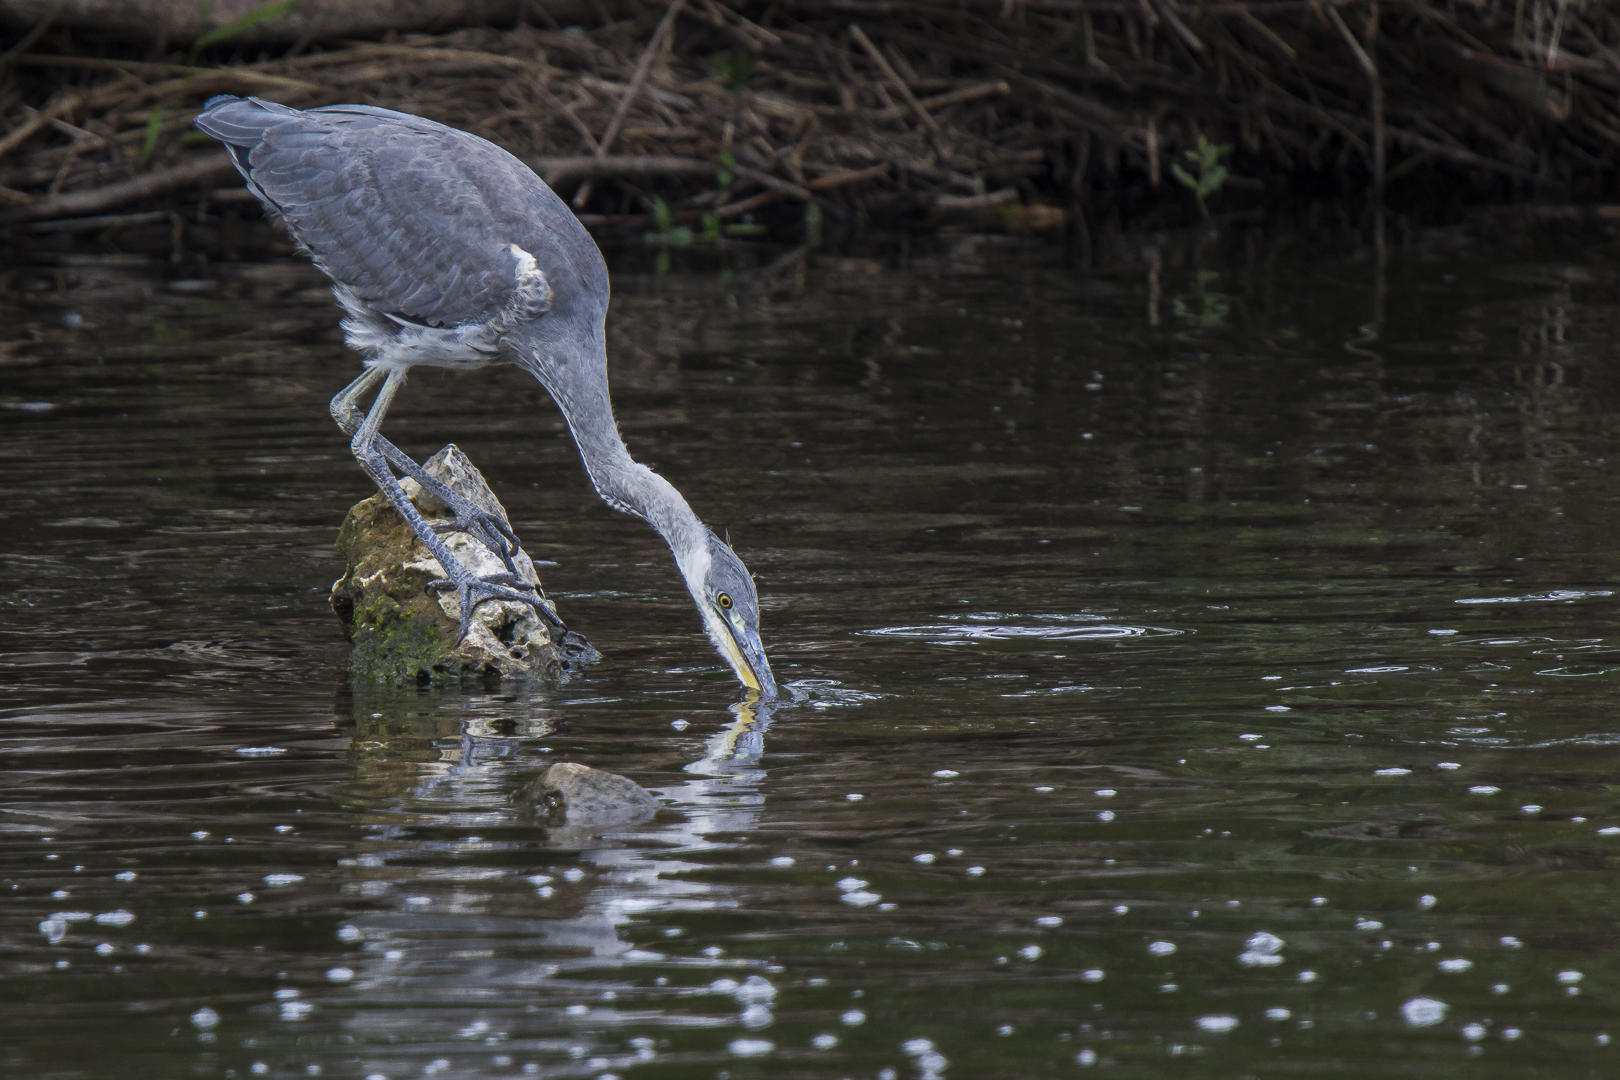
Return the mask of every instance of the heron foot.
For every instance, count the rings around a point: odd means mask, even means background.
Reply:
[[[468,631],[473,609],[487,598],[529,604],[539,616],[556,634],[566,637],[570,632],[557,614],[553,605],[533,585],[518,578],[513,574],[503,573],[479,577],[463,569],[461,576],[432,581],[426,586],[430,591],[439,592],[452,589],[456,591],[461,610],[457,641],[464,639]]]
[[[508,522],[498,515],[482,510],[467,500],[457,497],[451,508],[456,516],[454,522],[436,522],[431,524],[436,533],[463,532],[475,538],[503,561],[509,574],[515,578],[519,572],[514,558],[521,552],[521,544]]]

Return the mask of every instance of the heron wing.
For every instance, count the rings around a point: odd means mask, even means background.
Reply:
[[[376,310],[441,327],[489,320],[514,300],[520,266],[511,244],[533,251],[547,242],[534,200],[557,200],[533,172],[511,155],[483,139],[407,114],[366,106],[337,106],[301,111],[254,99],[215,99],[196,124],[227,144],[249,185],[326,271]]]

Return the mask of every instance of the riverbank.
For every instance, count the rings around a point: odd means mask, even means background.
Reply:
[[[486,136],[533,165],[596,230],[654,231],[674,246],[732,235],[798,242],[880,226],[924,230],[972,216],[1008,229],[1052,230],[1100,208],[1159,228],[1271,205],[1293,196],[1337,199],[1364,216],[1376,205],[1415,209],[1526,201],[1563,206],[1611,199],[1620,134],[1620,20],[1571,5],[1295,2],[1175,4],[1172,0],[1030,0],[945,6],[901,0],[725,5],[707,2],[644,6],[634,15],[563,27],[532,3],[514,25],[470,27],[377,40],[239,47],[221,30],[165,54],[166,43],[118,44],[88,31],[41,24],[12,42],[0,63],[0,229],[89,233],[258,215],[223,154],[189,126],[205,99],[217,93],[254,94],[300,107],[356,101],[417,113]]]

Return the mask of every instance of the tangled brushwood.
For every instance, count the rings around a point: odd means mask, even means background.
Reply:
[[[1099,198],[1194,219],[1257,190],[1309,189],[1391,202],[1443,188],[1447,200],[1600,200],[1612,192],[1620,149],[1620,8],[1603,0],[744,0],[594,5],[607,21],[559,27],[543,2],[529,0],[515,25],[322,44],[309,36],[272,52],[233,46],[229,27],[165,57],[131,52],[84,30],[37,24],[0,56],[0,225],[89,230],[206,201],[240,199],[224,154],[189,128],[204,99],[219,93],[250,93],[299,107],[357,101],[420,114],[489,138],[533,165],[591,224],[682,229],[820,230],[824,212],[843,222],[889,225],[974,209],[1038,229]]]

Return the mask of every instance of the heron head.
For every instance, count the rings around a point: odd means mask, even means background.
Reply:
[[[702,549],[678,560],[684,578],[702,617],[708,636],[745,685],[767,698],[777,697],[777,687],[759,635],[759,604],[753,580],[742,561],[730,547],[707,529],[702,529]]]

